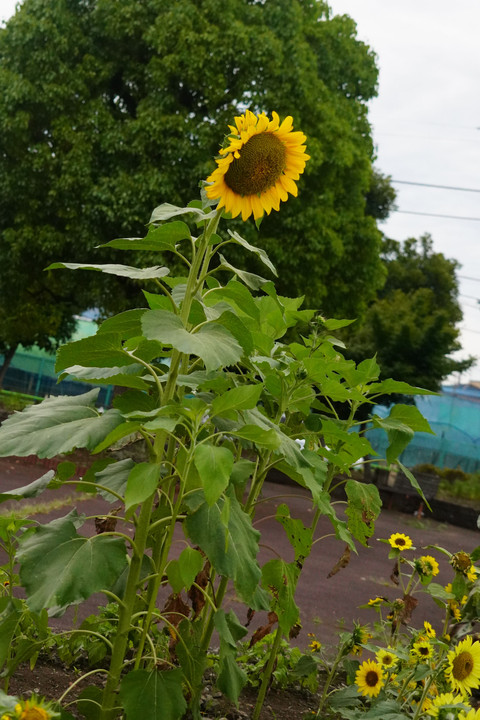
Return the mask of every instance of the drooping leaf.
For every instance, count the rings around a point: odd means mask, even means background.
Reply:
[[[92,450],[123,420],[119,411],[112,409],[100,414],[94,407],[99,388],[77,396],[64,396],[49,398],[37,405],[31,405],[20,413],[12,415],[4,421],[0,429],[0,456],[4,457],[9,455],[24,456],[35,454],[41,458],[50,458],[83,447]]]
[[[68,263],[56,262],[47,267],[46,270],[59,269],[68,269],[75,270],[79,269],[90,270],[101,272],[127,278],[143,280],[165,277],[170,271],[167,267],[156,266],[145,268],[138,268],[117,264],[106,264],[104,265],[90,264]]]
[[[242,690],[248,681],[248,677],[246,673],[236,662],[233,654],[225,654],[220,656],[219,673],[217,680],[217,685],[220,691],[234,703],[238,706],[239,697]]]
[[[150,218],[149,224],[161,223],[173,217],[188,214],[194,214],[196,221],[205,219],[205,214],[202,209],[194,207],[179,207],[168,203],[164,203],[154,209]]]
[[[233,266],[219,253],[219,257],[221,261],[221,267],[228,270],[238,277],[245,285],[254,290],[259,290],[264,285],[269,282],[266,278],[253,273],[242,270]]]
[[[8,596],[0,599],[0,667],[1,669],[9,656],[10,644],[13,638],[18,624],[22,615],[22,609],[20,601],[16,599],[11,600]]]
[[[140,717],[144,720],[179,720],[184,715],[187,706],[183,695],[182,682],[182,674],[179,669],[165,671],[149,670],[134,670],[123,677],[120,688],[120,698],[122,705],[125,709],[127,720],[136,720]]]
[[[95,478],[102,487],[110,489],[118,495],[124,498],[128,477],[135,463],[131,458],[126,458],[115,463],[109,464],[107,467],[96,473]],[[99,489],[99,495],[109,502],[116,502],[118,498],[107,490]]]
[[[204,551],[217,573],[231,578],[234,582],[237,593],[246,603],[251,600],[260,578],[261,572],[257,562],[258,544],[260,533],[253,528],[250,517],[242,509],[232,489],[228,488],[226,494],[229,505],[229,512],[226,525],[224,513],[226,499],[222,497],[211,507],[204,499],[203,491],[198,491],[187,498],[186,502],[193,511],[187,518],[185,522],[186,531],[191,540]]]
[[[61,614],[70,605],[80,603],[94,593],[112,587],[119,577],[127,564],[127,555],[124,540],[102,535],[97,535],[91,538],[80,536],[75,529],[79,519],[75,510],[68,515],[55,520],[46,525],[37,527],[20,542],[17,558],[20,563],[20,579],[27,592],[27,601],[31,611],[38,612],[44,608],[50,609],[50,614]]]
[[[15,499],[32,498],[37,496],[45,490],[55,476],[55,471],[50,470],[39,478],[31,483],[25,486],[1,493],[0,494],[0,503],[10,500]]]
[[[254,246],[247,242],[244,238],[240,236],[238,232],[228,230],[229,234],[234,241],[249,251],[257,255],[264,265],[271,271],[273,275],[277,276],[277,272],[273,264],[270,260],[267,254],[263,248],[258,247]]]
[[[313,539],[313,532],[311,528],[305,527],[302,521],[291,517],[289,507],[283,503],[277,507],[276,518],[283,526],[287,534],[289,540],[294,550],[295,556],[295,561],[300,569],[310,553]]]

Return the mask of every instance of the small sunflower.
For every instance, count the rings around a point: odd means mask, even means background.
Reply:
[[[429,577],[435,576],[439,574],[439,565],[435,558],[431,556],[427,555],[419,558],[415,560],[415,568],[420,576]]]
[[[436,631],[428,621],[424,621],[424,627],[425,633],[428,638],[435,638],[436,636]]]
[[[412,548],[412,541],[410,537],[402,533],[393,533],[390,537],[388,541],[392,548],[400,550],[406,550]]]
[[[386,599],[382,597],[378,596],[376,598],[370,599],[368,601],[367,605],[371,607],[373,607],[378,606],[384,602],[386,602]]]
[[[442,693],[433,699],[427,711],[428,715],[435,717],[439,717],[440,711],[444,708],[452,709],[456,707],[468,708],[468,702],[459,694],[455,695],[452,693]]]
[[[371,660],[368,660],[363,662],[356,674],[355,680],[359,693],[365,696],[376,697],[379,693],[384,684],[382,667],[378,663]]]
[[[301,132],[293,132],[293,120],[291,116],[286,117],[281,124],[277,113],[273,111],[271,121],[264,112],[257,116],[247,109],[244,115],[235,118],[235,126],[229,126],[232,133],[228,136],[226,146],[220,149],[220,158],[216,159],[217,167],[207,179],[211,185],[206,188],[206,195],[213,200],[219,199],[218,207],[223,208],[235,218],[241,213],[244,222],[252,213],[255,219],[262,217],[265,211],[268,215],[272,209],[279,210],[280,201],[286,201],[289,193],[296,196],[298,192],[296,182],[303,172],[309,156],[305,153],[306,136]]]
[[[465,694],[471,694],[472,690],[479,687],[480,683],[480,641],[473,642],[471,637],[467,636],[464,640],[460,641],[456,648],[448,653],[448,664],[445,675],[453,690]]]
[[[433,655],[433,648],[428,639],[421,638],[415,642],[411,650],[411,654],[415,657],[419,658],[423,660],[429,660]]]
[[[322,644],[317,640],[312,640],[309,644],[309,649],[313,652],[317,652],[321,650]]]
[[[15,707],[15,716],[16,720],[49,720],[58,717],[59,713],[55,710],[49,702],[39,698],[35,695],[32,695],[29,699],[24,701],[22,699]]]
[[[480,709],[474,710],[476,709],[472,709],[466,713],[462,711],[459,715],[459,720],[480,720]]]
[[[397,657],[395,653],[389,648],[385,649],[381,649],[377,652],[376,657],[377,662],[385,668],[390,668],[394,666],[397,661]]]
[[[473,565],[472,565],[466,573],[466,576],[469,581],[473,582],[478,578],[476,570]]]

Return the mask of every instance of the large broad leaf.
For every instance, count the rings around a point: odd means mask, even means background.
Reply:
[[[105,367],[109,368],[126,366],[132,364],[139,364],[122,348],[121,336],[119,332],[103,332],[80,340],[65,344],[58,350],[55,367],[56,372],[60,372],[77,365],[84,367],[101,368]]]
[[[262,584],[273,593],[273,603],[272,608],[277,613],[279,626],[284,634],[288,635],[291,629],[299,619],[299,611],[294,599],[299,573],[299,569],[295,563],[289,563],[277,558],[270,561],[263,566],[262,571]]]
[[[193,207],[179,207],[168,203],[164,203],[153,210],[149,223],[153,224],[163,222],[170,219],[170,218],[187,214],[193,214],[196,221],[205,220],[210,213],[206,214],[201,208]]]
[[[125,505],[127,510],[147,500],[153,493],[157,487],[160,476],[161,466],[158,464],[143,462],[134,465],[128,476],[125,494]]]
[[[104,469],[96,473],[95,478],[98,483],[102,488],[98,491],[101,496],[109,502],[114,502],[118,499],[116,495],[124,496],[129,475],[135,464],[131,458],[128,458],[109,465]],[[108,491],[108,489],[112,490],[115,495]]]
[[[398,404],[392,407],[389,416],[384,418],[374,415],[372,419],[374,427],[379,427],[386,431],[389,441],[389,445],[386,451],[386,458],[389,463],[396,461],[398,457],[407,446],[412,439],[415,432],[419,431],[434,434],[428,422],[422,415],[418,409],[414,406]]]
[[[67,516],[38,527],[20,542],[17,558],[20,563],[20,579],[27,592],[28,604],[32,611],[38,612],[44,608],[50,609],[50,614],[60,615],[70,605],[80,603],[95,592],[111,589],[127,565],[127,555],[124,540],[100,534],[90,539],[77,534],[78,516],[75,510]]]
[[[112,247],[117,249],[151,251],[157,252],[161,251],[174,249],[177,242],[190,238],[190,231],[188,226],[184,223],[180,221],[175,221],[156,227],[150,227],[146,237],[144,238],[123,238],[115,239],[99,247]]]
[[[146,268],[138,268],[117,264],[107,264],[103,265],[89,264],[67,263],[58,262],[50,265],[46,270],[57,269],[68,269],[75,270],[80,269],[91,270],[128,278],[144,280],[164,277],[170,272],[168,268],[159,266],[155,266]]]
[[[12,490],[0,493],[0,503],[10,500],[15,499],[32,498],[37,496],[44,491],[55,476],[55,471],[50,470],[39,478],[28,485]]]
[[[120,690],[120,702],[125,709],[127,720],[172,720],[179,720],[185,713],[187,705],[183,695],[182,682],[182,672],[178,669],[173,670],[161,671],[136,670],[129,673],[122,679]]]
[[[243,356],[243,349],[229,331],[221,325],[210,323],[203,325],[198,332],[190,332],[183,325],[179,316],[163,310],[150,310],[145,313],[142,319],[142,324],[145,337],[170,345],[182,353],[196,355],[204,361],[207,371],[236,363]]]
[[[111,317],[102,322],[97,332],[98,334],[107,333],[118,333],[123,340],[141,335],[141,318],[146,311],[146,308],[135,308]]]
[[[69,453],[76,448],[85,447],[92,451],[122,420],[122,415],[116,410],[109,410],[101,415],[93,406],[100,389],[95,389],[82,395],[50,398],[37,405],[30,406],[22,412],[9,417],[0,427],[0,456],[26,456],[34,454],[41,458],[50,458],[63,453]]]
[[[298,567],[302,567],[305,560],[310,554],[313,538],[313,532],[312,528],[305,527],[301,519],[290,518],[290,511],[287,505],[283,503],[277,507],[276,518],[283,526],[286,532],[295,554],[295,561]]]
[[[194,462],[203,486],[206,501],[209,505],[213,505],[220,497],[228,485],[234,462],[234,457],[231,451],[227,448],[207,443],[201,443],[195,449],[194,458]]]
[[[253,528],[250,517],[243,511],[232,489],[228,487],[225,498],[220,498],[212,507],[205,502],[202,490],[190,495],[187,502],[194,511],[185,521],[186,531],[192,541],[204,551],[217,573],[233,580],[238,594],[246,603],[251,602],[261,574],[257,561],[258,545],[260,533]]]
[[[216,397],[212,402],[211,411],[212,416],[219,415],[232,410],[236,410],[251,409],[256,407],[263,389],[262,385],[259,383],[255,385],[244,385],[233,388],[225,393]]]

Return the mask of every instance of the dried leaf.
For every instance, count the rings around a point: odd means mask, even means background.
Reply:
[[[268,620],[267,624],[258,628],[254,633],[249,643],[249,647],[251,647],[264,638],[268,634],[272,631],[273,627],[278,620],[277,614],[271,610],[268,615]]]
[[[119,506],[111,511],[108,515],[104,516],[99,516],[95,517],[95,523],[96,535],[108,532],[112,532],[115,530],[117,523],[117,516],[123,506]]]
[[[347,566],[350,560],[351,551],[349,546],[347,544],[342,555],[327,576],[327,579],[333,576],[339,572],[343,568]]]
[[[205,604],[204,592],[202,592],[206,587],[210,579],[210,575],[211,565],[209,560],[207,560],[202,570],[197,575],[194,582],[188,591],[188,596],[192,604],[192,608],[194,612],[194,618],[196,618],[202,610]]]

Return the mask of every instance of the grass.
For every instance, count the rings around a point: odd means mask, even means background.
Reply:
[[[92,495],[84,493],[76,493],[60,498],[53,499],[49,501],[41,501],[33,503],[28,503],[22,504],[18,508],[18,500],[15,509],[9,508],[0,508],[0,516],[13,516],[17,518],[29,518],[37,515],[50,513],[68,506],[71,507],[77,503],[91,499]]]

